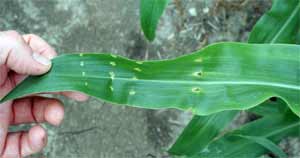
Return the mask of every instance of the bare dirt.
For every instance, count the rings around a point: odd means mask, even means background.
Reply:
[[[47,40],[56,50],[59,54],[79,52],[109,52],[135,59],[145,60],[174,58],[180,55],[191,53],[209,44],[224,41],[237,41],[246,42],[251,29],[260,16],[271,7],[271,0],[172,0],[161,19],[157,32],[157,37],[153,43],[147,42],[141,31],[139,23],[139,0],[91,0],[87,1],[75,0],[0,0],[0,30],[17,30],[22,33],[35,33]],[[190,114],[174,110],[162,110],[156,111],[113,105],[91,98],[88,102],[80,103],[62,98],[65,104],[66,112],[66,117],[62,126],[56,128],[45,124],[49,135],[49,143],[46,149],[35,157],[79,157],[92,158],[96,157],[111,158],[138,158],[167,157],[166,149],[174,141],[191,117]],[[300,155],[299,146],[299,139],[283,140],[282,145],[292,158]],[[29,128],[27,126],[20,126],[11,129]],[[248,118],[242,115],[240,121]]]

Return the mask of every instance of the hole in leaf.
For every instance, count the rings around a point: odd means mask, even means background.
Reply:
[[[196,72],[197,76],[201,76],[202,74],[202,72],[197,72],[197,74]]]
[[[199,77],[200,77],[204,74],[203,73],[202,71],[198,71],[200,72],[196,72],[195,71],[194,76]]]

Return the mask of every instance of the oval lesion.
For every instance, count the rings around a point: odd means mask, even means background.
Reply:
[[[112,61],[111,60],[110,65],[115,66],[116,66],[116,62]]]
[[[201,92],[201,88],[197,87],[193,87],[195,88],[192,88],[192,92],[195,93],[200,93]]]
[[[196,71],[198,72],[194,72],[193,75],[194,76],[198,77],[202,77],[203,75],[203,71]]]

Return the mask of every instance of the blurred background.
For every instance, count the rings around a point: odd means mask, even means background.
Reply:
[[[139,0],[0,0],[0,31],[7,30],[16,30],[23,34],[33,33],[42,37],[52,45],[59,54],[81,52],[103,52],[112,53],[135,59],[143,60],[166,59],[193,52],[211,43],[223,41],[239,41],[246,42],[250,31],[261,15],[271,7],[271,0],[171,0],[159,23],[156,40],[152,43],[147,42],[141,31],[139,17]],[[65,104],[66,113],[64,122],[61,127],[56,128],[46,124],[42,125],[49,131],[48,145],[43,152],[33,156],[50,158],[65,157],[79,157],[92,158],[96,157],[111,158],[145,158],[168,157],[165,151],[175,140],[192,116],[188,113],[181,112],[177,110],[162,110],[156,111],[120,106],[116,106],[91,98],[88,102],[80,103],[61,98]],[[281,147],[292,156],[300,155],[300,146],[299,139],[288,139],[281,141]],[[232,126],[236,126],[251,119],[246,113],[242,113]],[[11,130],[27,129],[30,125],[11,127]]]

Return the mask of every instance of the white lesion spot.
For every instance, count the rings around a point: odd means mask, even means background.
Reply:
[[[110,78],[113,80],[115,77],[115,73],[113,72],[109,72]]]
[[[86,85],[84,86],[88,86],[88,82],[83,83]]]
[[[203,60],[202,58],[198,58],[193,61],[200,63],[204,61]]]
[[[134,68],[135,71],[139,72],[143,71],[139,68],[138,67]]]
[[[144,63],[141,61],[137,61],[136,64],[142,65]]]
[[[83,77],[86,76],[86,72],[83,71],[82,74]]]
[[[84,61],[81,61],[80,64],[81,68],[82,67],[85,65]]]
[[[136,93],[136,91],[132,90],[130,90],[129,93],[129,95],[135,95]]]
[[[117,58],[117,56],[113,54],[111,54],[111,57],[116,58]]]
[[[135,76],[131,78],[134,80],[138,80],[139,79]]]
[[[115,91],[114,90],[113,86],[111,86],[109,87],[111,91]]]
[[[116,62],[111,61],[110,64],[110,65],[115,66],[116,66]]]
[[[85,54],[81,53],[79,55],[80,57],[84,57],[82,56]]]
[[[192,87],[192,92],[195,93],[200,93],[201,91],[202,90],[198,87],[194,87],[193,89]]]

